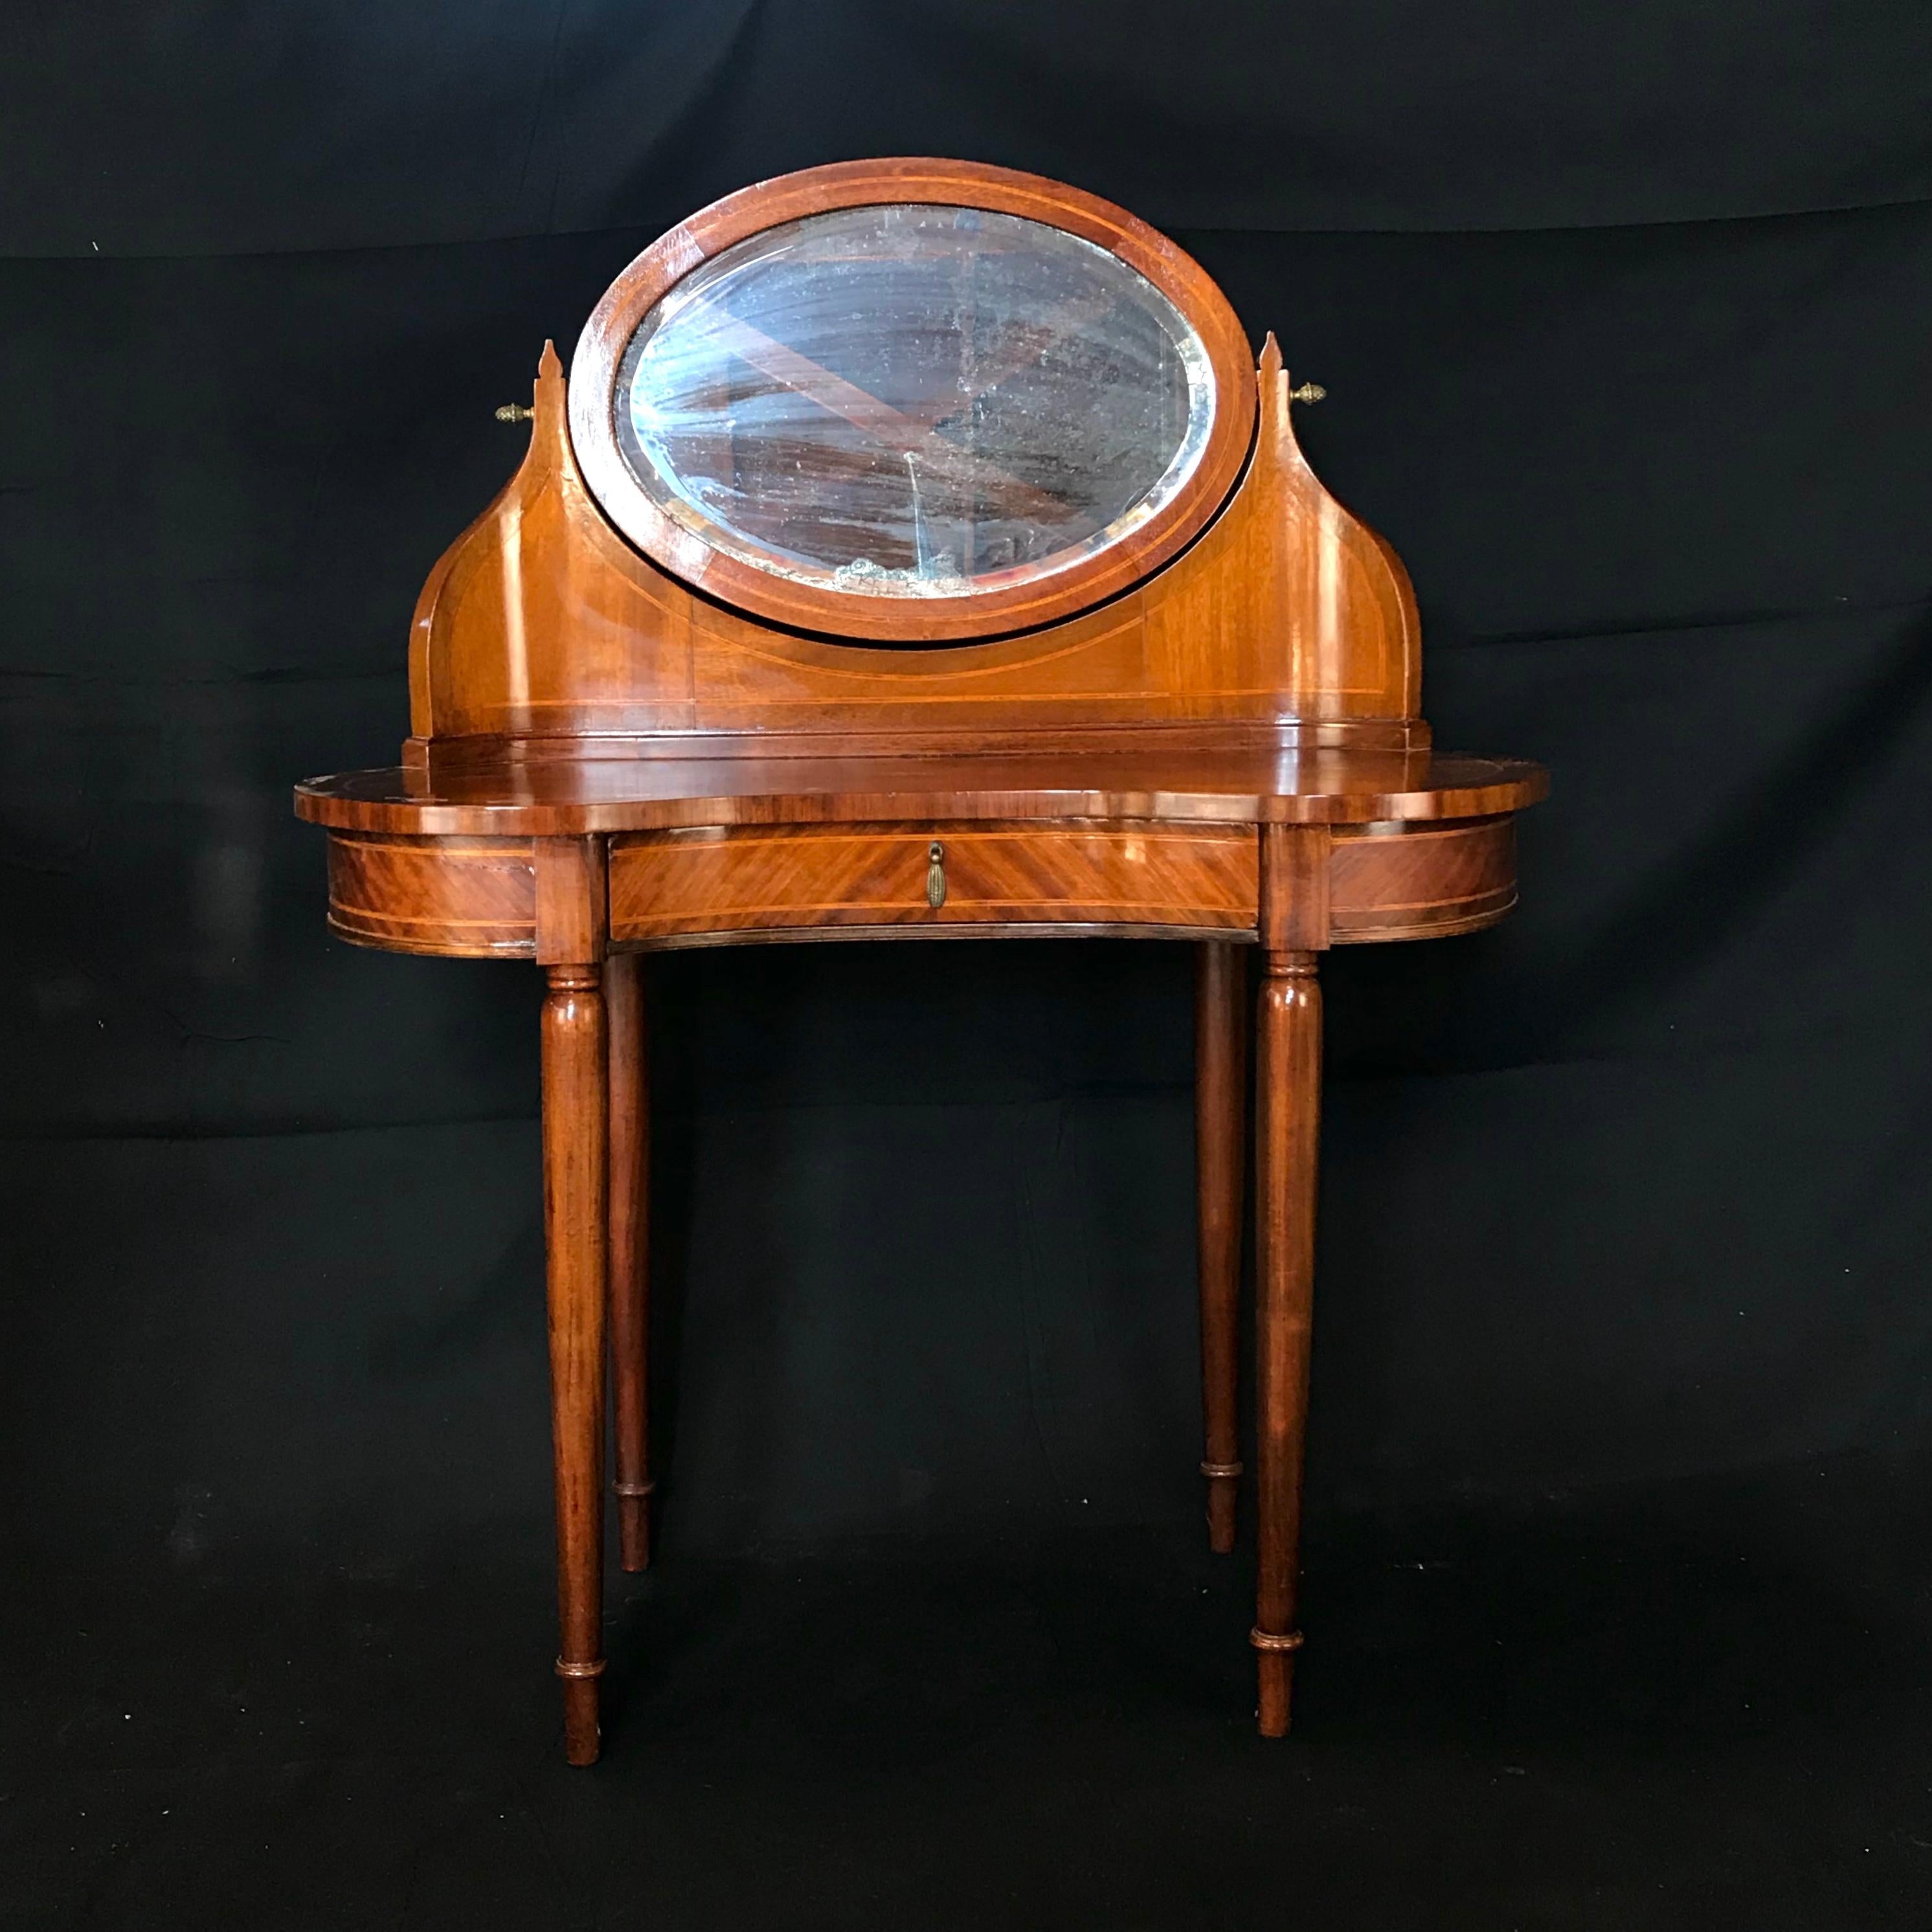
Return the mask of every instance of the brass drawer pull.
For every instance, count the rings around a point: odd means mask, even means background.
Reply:
[[[944,870],[944,852],[943,844],[934,840],[928,848],[928,868],[926,880],[926,896],[929,906],[935,910],[943,906],[946,898],[946,881]]]

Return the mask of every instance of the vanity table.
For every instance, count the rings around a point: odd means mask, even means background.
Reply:
[[[407,953],[534,961],[542,970],[543,1170],[566,1755],[584,1765],[598,1752],[608,1360],[620,1560],[634,1570],[649,1561],[645,1048],[638,969],[654,950],[778,941],[1088,936],[1184,940],[1197,948],[1198,1277],[1208,1520],[1214,1548],[1232,1548],[1239,1480],[1236,1338],[1250,1058],[1256,1135],[1254,1466],[1260,1730],[1286,1732],[1297,1648],[1296,1572],[1309,1354],[1322,1033],[1317,962],[1331,945],[1448,936],[1494,923],[1516,899],[1513,814],[1544,795],[1545,774],[1528,763],[1436,754],[1420,714],[1416,603],[1394,550],[1324,491],[1297,447],[1291,412],[1321,392],[1292,386],[1271,335],[1258,355],[1208,275],[1168,240],[1110,203],[1035,176],[953,161],[843,163],[761,183],[692,216],[629,264],[590,315],[568,373],[547,345],[537,374],[521,466],[431,572],[416,610],[408,657],[412,730],[398,768],[315,778],[297,789],[298,814],[327,830],[330,926],[354,943]],[[1260,958],[1250,1026],[1246,948]]]

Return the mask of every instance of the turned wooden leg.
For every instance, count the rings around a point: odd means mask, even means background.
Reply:
[[[605,1010],[596,964],[550,965],[542,1021],[544,1195],[561,1646],[556,1668],[564,1684],[566,1757],[572,1765],[590,1765],[598,1755],[598,1678],[602,1673],[603,1410],[608,1162]]]
[[[615,1478],[621,1564],[626,1572],[644,1571],[650,1561],[647,1363],[648,1360],[648,1093],[640,955],[615,955],[606,963],[604,991],[608,1028],[610,1338],[615,1444]]]
[[[1256,1486],[1258,1554],[1257,1618],[1250,1638],[1258,1654],[1258,1728],[1263,1736],[1280,1737],[1288,1730],[1294,1657],[1302,1641],[1295,1621],[1304,1438],[1309,1376],[1322,1040],[1321,1000],[1313,952],[1269,950],[1257,1006],[1257,1229]]]
[[[1247,1026],[1245,953],[1232,944],[1205,944],[1198,949],[1196,1021],[1198,1294],[1205,1451],[1200,1469],[1208,1484],[1208,1513],[1210,1550],[1223,1554],[1234,1549],[1238,1486],[1243,1466],[1238,1460],[1236,1339],[1241,1248]]]

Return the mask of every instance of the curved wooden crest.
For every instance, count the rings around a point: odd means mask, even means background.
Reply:
[[[764,624],[705,600],[636,552],[610,526],[587,490],[571,448],[565,373],[552,344],[539,362],[530,450],[506,488],[436,565],[416,605],[410,652],[412,764],[460,756],[464,743],[526,740],[529,754],[634,755],[670,747],[709,752],[994,748],[1073,735],[1082,742],[1157,736],[1162,742],[1422,744],[1418,616],[1407,575],[1391,548],[1324,490],[1296,445],[1287,373],[1272,334],[1258,358],[1259,420],[1252,460],[1222,510],[1192,548],[1130,590],[1083,615],[1003,640],[932,648],[878,647],[835,643]]]

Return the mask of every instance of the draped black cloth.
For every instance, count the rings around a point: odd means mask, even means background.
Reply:
[[[412,7],[231,4],[16,8],[0,35],[0,796],[9,941],[0,952],[0,1442],[9,1540],[76,1574],[197,1576],[210,1564],[388,1575],[493,1546],[542,1553],[548,1513],[532,974],[358,953],[325,934],[320,839],[289,815],[293,779],[392,758],[406,727],[405,628],[421,579],[517,460],[521,434],[492,420],[633,254],[693,207],[765,175],[854,155],[936,152],[1028,167],[1115,199],[1175,235],[1329,400],[1297,419],[1320,475],[1404,555],[1424,610],[1426,710],[1442,746],[1544,760],[1556,791],[1523,824],[1521,910],[1490,934],[1332,956],[1310,1489],[1317,1528],[1408,1511],[1478,1526],[1548,1497],[1644,1495],[1822,1460],[1916,1486],[1932,1462],[1932,10],[1877,0],[1214,7],[785,0]],[[723,1560],[838,1540],[1191,1526],[1196,1509],[1190,959],[1180,946],[1050,944],[704,952],[653,965],[660,1464],[667,1552]]]

